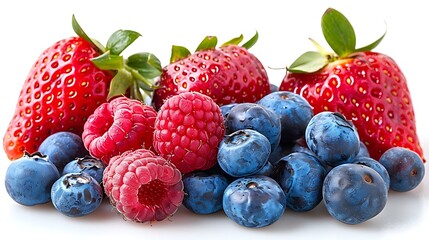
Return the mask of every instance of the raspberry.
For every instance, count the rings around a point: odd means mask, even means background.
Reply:
[[[161,221],[174,214],[182,203],[184,195],[182,177],[180,171],[171,163],[147,149],[139,149],[137,150],[130,150],[112,158],[104,173],[103,180],[106,195],[108,196],[112,205],[123,215],[125,219],[137,222]]]
[[[150,106],[145,105],[139,101],[125,97],[119,97],[114,99],[110,102],[101,104],[87,120],[84,126],[84,130],[82,137],[85,146],[91,155],[101,160],[107,165],[112,157],[120,154],[128,150],[133,150],[142,148],[151,149],[153,136],[154,124],[157,112]]]
[[[153,145],[158,154],[175,164],[182,173],[187,173],[196,170],[205,170],[214,166],[216,162],[218,147],[220,142],[224,136],[225,129],[223,117],[219,106],[209,97],[200,93],[194,92],[185,92],[167,99],[160,109],[155,122],[154,139]]]

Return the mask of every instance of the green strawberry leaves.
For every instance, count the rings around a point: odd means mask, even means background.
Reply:
[[[131,97],[145,102],[145,96],[150,96],[152,91],[156,88],[153,82],[156,77],[160,76],[162,69],[159,59],[153,54],[145,52],[134,54],[126,59],[120,55],[125,49],[141,36],[140,33],[130,30],[119,30],[113,33],[108,40],[105,47],[97,41],[88,37],[78,23],[73,14],[72,21],[72,26],[76,34],[91,44],[93,48],[97,50],[101,55],[90,60],[101,70],[115,71],[115,75],[110,84],[109,93],[107,98],[108,100],[114,97],[129,94]]]
[[[312,73],[320,70],[328,64],[339,59],[352,57],[354,53],[366,51],[370,51],[376,47],[381,42],[385,35],[386,31],[382,36],[372,43],[362,48],[356,48],[356,35],[353,27],[345,16],[338,11],[332,8],[328,8],[322,16],[321,25],[322,31],[326,41],[334,52],[335,53],[329,53],[321,47],[318,43],[311,39],[316,46],[319,52],[306,52],[297,59],[288,67],[288,71],[298,73]]]

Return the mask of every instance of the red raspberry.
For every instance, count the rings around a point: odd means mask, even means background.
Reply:
[[[102,160],[107,165],[112,157],[120,154],[128,150],[133,150],[142,148],[151,149],[152,147],[154,124],[157,112],[150,106],[145,105],[139,101],[125,97],[119,97],[114,99],[110,102],[101,104],[87,120],[84,126],[82,137],[85,146],[91,155]]]
[[[225,129],[223,117],[221,113],[220,108],[210,97],[196,92],[185,92],[167,99],[160,109],[155,124],[153,147],[160,155],[174,163],[183,174],[195,170],[203,170],[208,169],[215,165],[219,144],[224,136]]]
[[[152,151],[145,149],[133,150],[127,151],[118,156],[113,157],[104,172],[103,179],[103,183],[106,194],[109,198],[111,203],[127,220],[131,220],[136,222],[161,221],[175,213],[181,204],[184,196],[182,177],[180,171],[172,164],[163,158],[155,155]]]

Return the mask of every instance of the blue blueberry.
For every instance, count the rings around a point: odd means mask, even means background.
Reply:
[[[360,142],[358,132],[352,123],[346,119],[341,113],[327,112],[320,112],[311,119],[306,129],[305,137],[308,148],[321,160],[326,162],[329,166],[337,166],[346,163],[350,163],[358,153],[360,149]]]
[[[358,224],[373,218],[383,210],[387,202],[388,190],[386,189],[384,181],[380,175],[373,169],[364,165],[348,163],[334,167],[327,175],[324,180],[322,192],[325,205],[331,216],[340,221],[347,224]]]
[[[362,142],[360,142],[360,148],[358,154],[357,153],[356,157],[370,157],[370,156],[367,146]]]
[[[369,167],[373,169],[378,173],[379,173],[383,180],[384,180],[386,188],[389,190],[390,184],[390,177],[388,172],[386,168],[379,162],[372,158],[368,157],[356,157],[353,161],[352,163],[361,164]]]
[[[301,212],[308,211],[316,207],[322,201],[322,192],[323,182],[327,172],[326,170],[314,156],[301,152],[296,152],[288,155],[281,159],[276,169],[276,179],[284,191],[285,193],[288,207],[295,211]]]
[[[300,138],[304,137],[305,130],[310,120],[314,115],[312,108],[305,98],[295,93],[287,91],[276,91],[278,92],[273,92],[265,96],[257,102],[257,103],[266,107],[274,112],[280,117],[281,123],[281,143],[291,143]]]
[[[279,145],[281,134],[281,122],[279,116],[275,113],[269,109],[261,105],[254,103],[240,103],[233,107],[230,111],[225,122],[225,126],[228,131],[228,134],[239,130],[246,129],[252,129],[259,132],[265,136],[270,142],[272,151]]]
[[[86,172],[101,184],[102,184],[103,174],[103,172],[106,166],[105,165],[101,160],[88,156],[82,158],[78,158],[68,163],[64,168],[62,174],[63,175],[70,173],[73,173]]]
[[[185,194],[183,201],[183,205],[188,209],[195,213],[200,214],[209,214],[217,212],[222,210],[222,201],[223,195],[225,188],[229,185],[229,180],[225,176],[217,174],[210,174],[206,172],[202,171],[197,171],[191,173],[185,174],[183,177],[184,190]]]
[[[265,176],[253,176],[240,178],[232,182],[225,190],[223,198],[223,206],[225,214],[236,223],[243,226],[251,228],[257,228],[267,226],[275,222],[284,214],[286,206],[286,197],[283,191],[276,181],[269,177]]]
[[[413,151],[406,148],[400,147],[394,147],[384,152],[378,161],[387,169],[390,177],[390,189],[400,192],[404,192],[409,191],[417,187],[422,181],[424,177],[425,173],[425,167],[422,159]]]
[[[279,87],[277,85],[270,83],[270,92],[275,92],[279,90]]]
[[[11,198],[18,203],[23,205],[30,206],[47,203],[51,200],[50,190],[55,181],[61,176],[53,163],[47,160],[46,156],[39,153],[37,153],[30,155],[26,153],[23,157],[12,162],[7,169],[5,177],[5,183],[6,189]]]
[[[239,103],[231,103],[229,104],[228,104],[220,106],[220,108],[222,115],[224,118],[225,119],[226,119],[231,109]]]
[[[270,177],[272,176],[274,172],[274,168],[273,164],[271,164],[268,160],[265,165],[258,171],[253,175],[262,175]]]
[[[243,129],[235,132],[224,137],[219,146],[217,158],[220,167],[228,174],[234,177],[239,177],[251,175],[262,169],[267,162],[271,151],[270,143],[266,137],[259,132],[249,129]]]
[[[55,208],[60,212],[69,217],[80,217],[94,212],[101,204],[103,197],[103,192],[102,188],[98,182],[88,174],[84,172],[79,173],[70,173],[62,176],[52,185],[51,194],[52,202]]]
[[[44,140],[39,147],[38,151],[45,155],[47,155],[50,161],[54,163],[60,173],[62,172],[65,165],[69,162],[73,160],[78,157],[83,157],[89,154],[85,147],[84,148],[83,142],[80,136],[76,134],[69,132],[58,132],[51,135]]]
[[[270,156],[268,161],[275,167],[282,157],[283,157],[289,154],[292,150],[291,151],[292,146],[285,144],[279,144],[279,146],[273,151],[271,151]]]

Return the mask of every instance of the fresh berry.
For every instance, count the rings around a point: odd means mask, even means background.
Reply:
[[[208,96],[195,92],[186,92],[170,97],[165,103],[158,112],[155,124],[153,147],[163,157],[172,162],[182,173],[186,173],[196,170],[205,170],[215,166],[219,144],[224,136],[224,121],[219,106]]]
[[[324,111],[340,112],[353,122],[358,131],[362,141],[367,146],[371,157],[378,160],[383,152],[395,146],[405,147],[414,151],[423,159],[423,153],[417,133],[413,106],[406,79],[395,61],[384,54],[371,51],[382,41],[384,35],[372,44],[361,48],[356,48],[356,37],[353,28],[345,16],[333,9],[329,8],[322,17],[322,28],[325,38],[336,54],[331,54],[322,49],[318,43],[319,52],[312,51],[305,53],[300,57],[288,68],[288,72],[280,86],[280,90],[292,91],[305,97],[313,107],[315,114]]]
[[[156,66],[155,56],[148,54],[144,55],[138,54],[130,56],[126,61],[118,55],[141,35],[133,31],[125,30],[116,31],[109,39],[105,47],[87,36],[73,17],[73,27],[78,36],[60,40],[42,52],[30,71],[21,91],[16,105],[16,109],[3,138],[3,145],[8,158],[12,160],[20,158],[25,151],[32,153],[36,151],[44,139],[57,132],[64,131],[72,132],[78,135],[82,134],[84,124],[91,113],[101,104],[111,97],[124,94],[130,89],[129,93],[133,97],[141,97],[134,86],[141,86],[145,89],[151,88],[149,77],[141,73],[146,69],[157,69],[148,63],[148,55],[150,55],[151,63]],[[121,69],[118,71],[109,71],[114,70]]]
[[[422,160],[417,153],[406,148],[400,147],[393,147],[385,152],[380,158],[379,161],[387,170],[389,174],[390,178],[390,189],[400,192],[404,192],[409,191],[416,188],[422,181],[424,177],[425,173],[425,167]]]
[[[278,164],[276,169],[275,178],[285,192],[286,198],[286,206],[293,210],[299,212],[309,211],[317,206],[322,201],[322,192],[323,182],[327,172],[324,166],[314,156],[301,152],[295,152],[297,153],[292,153],[282,158]]]
[[[342,114],[326,111],[316,114],[310,121],[305,132],[305,138],[309,149],[321,160],[332,166],[336,166],[345,163],[350,163],[358,153],[360,149],[360,144],[358,132],[350,121],[346,120]]]
[[[229,180],[225,176],[217,174],[211,174],[204,171],[196,171],[184,175],[183,178],[184,189],[185,195],[183,201],[183,205],[188,209],[195,213],[200,214],[209,214],[217,212],[223,209],[222,204],[222,200],[224,191],[229,184]]]
[[[251,228],[258,228],[270,225],[277,221],[284,213],[286,208],[286,198],[284,192],[276,181],[269,177],[263,176],[252,176],[237,179],[228,185],[224,192],[223,201],[223,206],[225,214],[236,223],[243,226]]]
[[[279,87],[277,85],[270,83],[270,93],[271,93],[275,92],[279,90]]]
[[[286,91],[276,91],[265,96],[256,103],[262,105],[276,113],[280,117],[281,123],[281,140],[282,144],[289,144],[295,141],[300,138],[304,137],[305,130],[311,118],[314,116],[312,108],[305,98],[295,93]]]
[[[78,173],[69,173],[60,177],[53,185],[51,191],[51,197],[54,207],[63,214],[70,217],[79,217],[87,215],[95,211],[100,205],[103,199],[103,191],[98,181],[93,178],[88,174],[84,172]]]
[[[241,36],[230,41],[217,48],[217,37],[206,37],[198,47],[195,53],[191,54],[186,48],[178,46],[173,46],[173,50],[169,65],[164,67],[158,83],[160,87],[154,91],[153,101],[156,108],[159,109],[165,100],[174,95],[185,92],[199,92],[207,95],[213,99],[217,104],[222,105],[237,102],[255,102],[270,92],[270,87],[267,74],[261,62],[252,54],[248,50],[257,40],[258,34],[242,46],[237,46],[244,37]]]
[[[106,195],[108,196],[112,205],[123,215],[125,219],[137,222],[142,222],[161,221],[175,213],[182,202],[184,196],[183,187],[182,176],[178,169],[170,162],[150,151],[146,149],[139,149],[134,151],[128,151],[118,156],[112,158],[104,173],[103,180]]]
[[[388,191],[382,178],[376,171],[371,168],[364,165],[347,163],[349,164],[343,164],[333,168],[327,175],[323,184],[323,197],[325,205],[330,215],[342,222],[348,224],[359,224],[371,219],[380,213],[385,207],[387,200]]]
[[[125,97],[117,97],[109,102],[101,104],[88,119],[84,126],[84,130],[82,137],[85,146],[91,155],[101,160],[107,165],[112,157],[119,155],[125,151],[143,148],[148,149],[152,148],[154,126],[157,113],[151,106],[146,105],[138,100]]]
[[[70,132],[58,132],[51,135],[44,140],[39,147],[37,151],[49,157],[47,158],[53,163],[54,163],[60,173],[62,172],[65,165],[76,158],[83,157],[89,154],[86,149],[80,136],[74,133]]]
[[[262,175],[270,177],[272,177],[273,174],[275,169],[273,164],[271,162],[267,161],[263,167],[257,171],[254,175]]]
[[[242,177],[254,174],[261,170],[267,163],[270,155],[271,149],[270,143],[266,137],[257,131],[249,129],[243,129],[228,135],[226,135],[220,143],[217,158],[220,167],[229,175],[235,177]]]
[[[388,172],[386,168],[378,161],[369,157],[359,156],[361,157],[356,157],[352,162],[352,163],[364,165],[373,169],[380,175],[385,183],[387,189],[389,189],[390,185],[390,177]]]
[[[271,145],[271,151],[277,148],[280,142],[281,134],[281,124],[280,117],[276,113],[269,109],[264,106],[254,103],[240,103],[231,109],[229,113],[225,122],[225,126],[229,134],[239,130],[246,129],[251,129],[259,132],[265,136],[269,141]]]
[[[48,160],[46,156],[45,156],[37,152],[31,155],[25,153],[23,157],[12,162],[7,169],[5,177],[5,182],[6,190],[12,199],[18,203],[23,205],[30,206],[47,203],[47,202],[51,201],[51,196],[50,191],[53,184],[60,176],[60,174],[54,164]]]
[[[360,145],[360,149],[356,157],[370,157],[370,155],[367,147],[361,140]]]
[[[106,166],[105,165],[102,161],[96,158],[89,156],[85,156],[87,157],[78,158],[70,162],[65,166],[63,170],[62,175],[65,175],[69,173],[77,173],[84,172],[88,174],[92,177],[100,184],[102,184],[103,177],[103,173]]]

